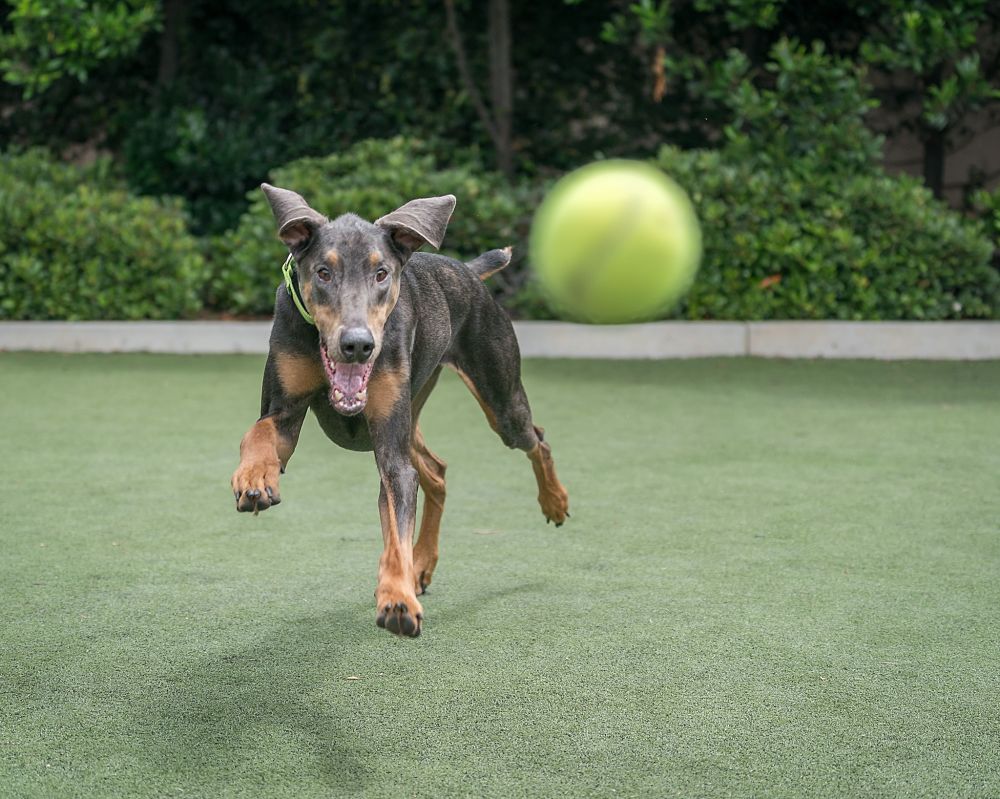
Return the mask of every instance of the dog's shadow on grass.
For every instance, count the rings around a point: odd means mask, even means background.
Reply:
[[[350,642],[337,640],[337,631],[352,623],[326,613],[286,621],[250,646],[189,661],[165,675],[164,688],[139,714],[143,721],[139,734],[150,737],[145,746],[165,782],[182,788],[194,785],[207,795],[225,793],[237,783],[262,788],[279,784],[295,786],[307,779],[322,781],[328,789],[354,793],[376,776],[367,770],[352,745],[348,711],[315,697],[317,675],[327,674]]]
[[[380,780],[368,741],[359,741],[359,706],[330,686],[331,679],[339,683],[362,671],[365,686],[370,675],[362,670],[376,662],[389,671],[394,658],[379,660],[396,646],[416,648],[420,642],[398,641],[375,628],[367,602],[264,624],[249,644],[244,630],[242,643],[180,658],[161,670],[147,694],[148,699],[132,710],[133,732],[142,738],[141,748],[160,778],[163,789],[197,790],[200,795],[220,795],[256,790],[264,796],[277,784],[296,791],[321,784],[324,791],[336,794],[358,793]],[[469,591],[468,600],[453,599],[446,608],[429,613],[438,635],[464,636],[469,620],[505,605],[526,592],[541,592],[545,585],[541,580],[502,586],[491,592]]]

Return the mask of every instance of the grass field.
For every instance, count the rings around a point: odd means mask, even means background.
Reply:
[[[852,363],[727,360],[654,363],[530,362],[524,380],[571,497],[572,520],[560,529],[544,525],[528,459],[503,448],[458,380],[447,375],[425,411],[425,438],[450,465],[441,561],[427,600],[424,636],[402,641],[376,629],[372,594],[381,543],[373,460],[332,447],[310,419],[282,485],[283,504],[257,517],[235,513],[228,483],[241,435],[257,414],[261,357],[48,356],[0,354],[0,794],[4,797],[182,796],[243,797],[999,796],[1000,777],[1000,364]]]

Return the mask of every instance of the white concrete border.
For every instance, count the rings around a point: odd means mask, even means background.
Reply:
[[[966,360],[1000,360],[1000,322],[838,322],[834,321],[730,322],[661,322],[637,325],[594,326],[557,322],[526,321],[514,323],[524,357],[642,359],[718,357],[819,358]],[[0,351],[109,352],[143,352],[191,354],[266,353],[271,322],[186,321],[182,322],[0,322]]]
[[[29,322],[0,322],[0,350],[17,351],[90,352],[104,353],[127,352],[179,353],[187,354],[267,353],[271,322],[236,322],[194,321],[172,322],[147,321],[137,322]]]
[[[642,324],[603,326],[585,325],[563,322],[523,321],[514,324],[523,357],[561,358],[655,359],[742,356],[747,354],[747,337],[746,324],[739,322],[662,322]]]
[[[900,360],[981,360],[1000,359],[1000,322],[782,322],[748,322],[749,334],[748,354],[761,357],[778,358],[826,358]]]

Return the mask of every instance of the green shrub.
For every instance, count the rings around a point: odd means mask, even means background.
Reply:
[[[317,210],[333,218],[349,211],[371,221],[413,198],[452,193],[459,200],[445,239],[443,253],[468,260],[483,251],[510,244],[515,246],[515,263],[494,280],[509,292],[519,281],[531,215],[541,196],[542,187],[523,182],[510,185],[501,175],[485,170],[474,153],[459,153],[453,160],[457,165],[441,169],[429,143],[399,137],[387,140],[367,140],[325,158],[301,158],[271,172],[268,182],[299,192]],[[208,286],[210,306],[233,313],[270,314],[286,250],[277,238],[272,215],[261,191],[255,190],[249,194],[250,207],[236,229],[214,239],[210,253],[212,272]]]
[[[753,163],[759,167],[804,172],[817,186],[822,181],[838,180],[844,174],[870,173],[881,160],[882,140],[865,124],[865,117],[878,103],[871,98],[863,70],[851,62],[828,54],[821,42],[815,42],[808,48],[796,41],[782,38],[773,45],[763,71],[768,81],[752,80],[748,58],[737,50],[728,57],[736,62],[732,67],[741,78],[734,87],[725,87],[725,103],[734,118],[725,131],[727,140],[724,150],[729,158]]]
[[[191,225],[196,234],[218,234],[234,226],[246,209],[245,192],[267,168],[290,158],[287,147],[301,154],[301,145],[289,143],[289,119],[295,108],[274,95],[278,79],[254,59],[249,65],[214,51],[199,56],[213,64],[213,72],[228,75],[207,98],[195,103],[186,97],[185,86],[173,87],[170,92],[161,92],[145,106],[135,105],[125,121],[120,153],[131,190],[144,195],[177,195],[187,199]]]
[[[716,151],[681,151],[669,147],[662,149],[656,162],[690,192],[703,225],[705,254],[698,278],[678,314],[693,319],[841,319],[860,320],[994,318],[1000,313],[1000,276],[990,264],[992,245],[980,224],[947,209],[914,179],[891,177],[877,170],[842,177],[839,183],[831,183],[825,173],[812,176],[800,167],[791,170],[758,168]]]
[[[945,208],[914,180],[887,176],[876,168],[846,167],[833,177],[821,158],[788,159],[782,166],[724,151],[682,151],[669,147],[662,150],[656,163],[688,189],[698,210],[705,237],[705,260],[692,290],[675,315],[695,319],[948,319],[997,317],[1000,306],[1000,277],[990,265],[991,245],[981,226]],[[548,185],[544,182],[508,184],[501,176],[483,169],[474,153],[457,154],[450,168],[440,168],[431,146],[413,139],[367,140],[330,157],[301,159],[273,171],[269,181],[298,191],[319,210],[332,216],[350,211],[372,220],[413,197],[455,193],[459,201],[445,241],[445,252],[464,259],[505,243],[515,245],[515,264],[493,280],[509,309],[517,316],[546,319],[554,317],[525,268],[530,219]],[[269,314],[286,251],[275,234],[272,216],[262,193],[254,191],[238,227],[213,241],[208,296],[213,308],[239,314]]]
[[[70,166],[63,162],[54,159],[47,150],[39,148],[24,150],[11,150],[0,154],[0,180],[42,185],[54,192],[71,193],[84,182],[93,188],[109,189],[116,188],[120,185],[116,178],[111,160],[103,157],[86,166]]]
[[[862,73],[849,63],[831,56],[818,43],[809,49],[783,38],[773,46],[765,70],[774,76],[773,83],[760,87],[747,77],[749,67],[744,56],[734,53],[731,72],[742,79],[724,96],[734,118],[720,151],[685,151],[665,146],[657,158],[658,165],[680,182],[692,196],[702,223],[705,251],[702,269],[678,314],[695,319],[935,319],[992,318],[1000,314],[1000,276],[990,264],[992,245],[982,225],[947,209],[914,179],[890,177],[880,169],[881,141],[865,127],[864,118],[872,106]]]
[[[136,198],[115,186],[106,163],[84,169],[55,162],[39,152],[0,154],[0,319],[149,319],[174,318],[194,314],[200,307],[199,293],[205,270],[197,241],[188,232],[180,201],[162,201],[151,198]]]
[[[973,210],[977,217],[982,221],[991,237],[996,248],[994,255],[995,260],[1000,260],[1000,187],[991,192],[984,190],[977,191],[972,198]]]

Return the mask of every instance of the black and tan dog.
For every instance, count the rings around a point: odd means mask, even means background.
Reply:
[[[456,371],[479,402],[491,426],[508,447],[525,450],[533,466],[544,516],[558,525],[568,516],[568,494],[556,476],[550,449],[533,421],[521,380],[519,350],[510,321],[481,281],[508,264],[510,250],[493,250],[466,264],[442,256],[414,252],[425,243],[439,248],[456,202],[452,195],[413,200],[372,224],[350,213],[331,221],[312,209],[297,193],[263,184],[281,237],[298,267],[277,292],[270,347],[263,378],[261,416],[240,442],[240,463],[231,480],[239,511],[259,512],[279,503],[278,480],[296,445],[305,414],[311,407],[327,437],[345,449],[373,452],[381,479],[379,506],[384,544],[376,591],[376,625],[405,636],[419,636],[423,615],[417,596],[430,584],[438,558],[438,535],[445,497],[445,463],[426,447],[418,423],[419,414],[445,365]],[[419,539],[413,544],[418,483],[425,496]]]

